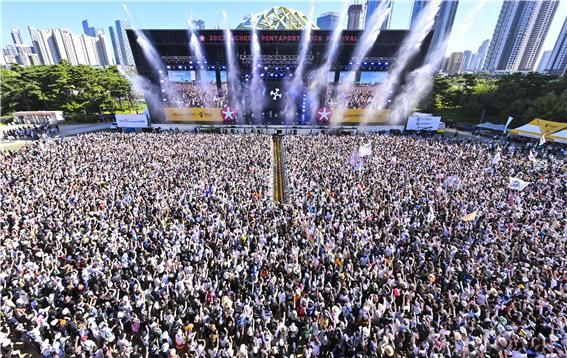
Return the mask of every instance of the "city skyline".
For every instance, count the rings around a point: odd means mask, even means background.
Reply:
[[[2,49],[13,43],[11,29],[16,28],[22,30],[28,27],[47,28],[41,25],[50,22],[49,29],[64,29],[76,33],[83,33],[84,26],[83,21],[87,19],[89,26],[93,29],[107,29],[109,25],[113,25],[116,19],[125,19],[129,16],[119,2],[109,1],[97,3],[82,1],[77,3],[61,2],[20,2],[4,1],[2,5]],[[461,52],[478,48],[486,38],[491,39],[503,1],[487,1],[478,13],[471,26],[476,31],[467,31],[458,42],[450,41],[446,53],[447,57],[451,52]],[[153,9],[157,5],[152,2],[136,2],[128,4],[128,8],[132,15],[133,26],[143,28],[184,28],[169,20],[165,26],[151,26],[160,23],[159,16],[151,16],[152,21],[147,19],[147,12],[139,10],[143,8]],[[229,27],[233,28],[242,20],[239,16],[231,14],[245,13],[253,13],[270,8],[274,4],[267,2],[254,2],[244,3],[236,7],[234,2],[228,1],[223,3],[217,2],[219,11],[223,8],[230,9]],[[544,51],[553,49],[567,13],[566,0],[560,0],[561,4],[551,25],[548,35],[543,43],[540,55],[537,59],[533,59],[536,68]],[[414,2],[402,0],[394,0],[390,29],[398,29],[409,28]],[[202,3],[191,4],[191,9],[180,15],[178,11],[171,11],[178,17],[185,18],[185,25],[188,18],[201,19],[209,26],[205,28],[216,28],[223,22],[216,18],[215,10],[201,11]],[[42,7],[49,5],[53,11],[63,5],[68,16],[46,20],[49,16],[38,17],[36,13],[26,12],[21,16],[10,16],[23,7],[28,7],[32,3]],[[461,0],[457,9],[453,28],[458,31],[464,19],[477,4],[471,1]],[[340,11],[343,2],[335,1],[325,2],[315,1],[315,9],[314,20],[324,12],[333,11]],[[283,5],[297,9],[307,14],[309,13],[309,3],[284,2]],[[23,31],[23,44],[31,44],[28,33]],[[172,6],[187,9],[187,5],[176,2],[170,2]],[[80,9],[92,8],[92,4],[96,4],[97,11],[80,12]],[[367,1],[350,1],[349,4],[360,4],[365,6]],[[111,34],[104,31],[108,43],[112,42]],[[114,12],[101,14],[101,9],[114,9]],[[74,18],[73,14],[82,13],[82,18]],[[485,23],[482,29],[477,27],[480,21]],[[41,21],[33,20],[40,17]],[[104,22],[99,21],[104,17]]]

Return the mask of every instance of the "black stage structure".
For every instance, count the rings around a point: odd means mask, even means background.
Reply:
[[[228,99],[233,95],[228,89],[235,88],[244,92],[246,83],[252,78],[252,30],[231,30],[234,54],[240,74],[238,86],[226,86],[228,63],[224,30],[206,30],[194,31],[202,49],[204,61],[200,61],[191,50],[190,43],[191,33],[187,30],[127,30],[128,37],[138,74],[148,79],[154,86],[159,95],[162,91],[163,78],[167,72],[182,71],[194,71],[193,80],[199,81],[202,71],[208,71],[218,91],[224,91]],[[265,83],[266,109],[261,121],[254,124],[283,124],[281,113],[283,100],[273,104],[269,97],[274,88],[284,88],[283,81],[293,73],[298,64],[303,31],[283,30],[258,30],[258,37],[261,50],[261,66],[262,79]],[[386,74],[396,60],[396,55],[409,30],[382,30],[364,59],[352,59],[353,53],[364,31],[343,30],[341,34],[336,59],[330,68],[328,92],[341,80],[341,73],[348,71],[359,61],[360,67],[356,75],[356,81],[360,80],[361,73],[379,72]],[[310,34],[309,49],[305,61],[303,84],[309,83],[307,77],[324,63],[328,46],[331,41],[332,31],[314,30]],[[145,93],[152,122],[157,123],[167,123],[171,121],[166,115],[164,110],[167,104],[147,98],[156,94]],[[426,36],[417,55],[411,59],[402,76],[402,84],[406,73],[420,66],[423,62],[429,47],[433,33]],[[141,31],[152,45],[163,64],[153,64],[137,40],[137,31]],[[203,123],[198,116],[189,118],[180,118],[175,122],[186,123]],[[313,119],[304,116],[293,123],[304,124],[313,123]],[[250,119],[243,112],[240,123],[249,123]],[[210,123],[219,124],[224,122],[217,118]],[[303,104],[298,103],[298,109]],[[242,97],[247,97],[245,92]]]

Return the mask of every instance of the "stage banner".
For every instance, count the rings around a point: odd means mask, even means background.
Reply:
[[[408,117],[407,125],[405,130],[415,130],[419,131],[423,130],[432,131],[437,131],[440,125],[441,117],[435,117],[430,115],[428,116],[419,116],[413,115]]]
[[[223,118],[221,114],[221,108],[164,108],[165,113],[165,117],[167,121],[178,122],[182,121],[183,122],[223,122]]]
[[[145,114],[115,114],[116,123],[119,128],[148,128],[148,122],[147,118]]]
[[[342,121],[340,121],[340,124],[359,124],[364,122],[365,113],[369,110],[365,109],[346,109],[342,111]],[[374,124],[381,123],[379,124],[387,123],[390,114],[390,110],[381,110],[383,111],[377,112],[368,119],[364,124]]]

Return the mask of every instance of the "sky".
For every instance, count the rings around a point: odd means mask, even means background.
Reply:
[[[236,27],[245,15],[262,11],[278,5],[294,8],[309,15],[311,6],[315,6],[315,17],[326,11],[340,11],[343,5],[342,0],[315,0],[302,2],[287,0],[277,2],[264,0],[248,1],[229,0],[219,1],[215,0],[199,1],[124,1],[108,0],[94,1],[90,0],[56,1],[0,0],[0,11],[2,22],[0,38],[2,49],[7,44],[13,43],[10,34],[10,28],[19,28],[26,43],[30,42],[28,26],[40,29],[55,28],[67,29],[76,33],[82,33],[82,20],[87,19],[90,26],[103,27],[108,37],[108,28],[116,19],[129,19],[123,5],[126,4],[132,16],[131,23],[135,28],[158,28],[165,29],[186,28],[188,18],[205,20],[206,28],[223,27],[222,16],[223,9],[227,13],[230,27]],[[453,34],[449,43],[447,53],[472,49],[473,54],[485,39],[491,39],[503,0],[460,0],[453,29]],[[409,25],[413,0],[395,0],[390,27],[394,29],[407,29]],[[541,52],[552,49],[567,15],[567,0],[561,0]],[[367,0],[358,0],[359,4]],[[349,0],[349,4],[357,1]]]

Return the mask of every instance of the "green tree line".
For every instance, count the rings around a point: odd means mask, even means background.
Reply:
[[[18,111],[45,110],[62,110],[66,113],[83,114],[87,115],[108,112],[122,111],[133,108],[135,98],[129,81],[120,73],[116,67],[97,68],[85,65],[73,66],[63,60],[60,64],[24,67],[15,65],[8,69],[2,69],[0,75],[1,114],[4,115]]]
[[[453,76],[440,75],[435,78],[433,93],[427,106],[427,110],[439,113],[450,113],[454,115],[456,120],[478,123],[482,117],[484,121],[491,121],[497,123],[504,123],[509,116],[514,117],[515,126],[525,123],[537,118],[563,122],[567,122],[567,77],[561,77],[530,73],[526,74],[516,73],[502,76],[489,76],[478,74],[468,74]]]

